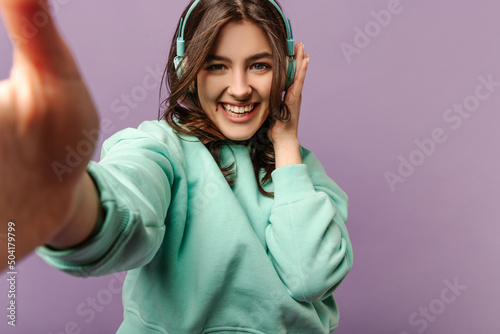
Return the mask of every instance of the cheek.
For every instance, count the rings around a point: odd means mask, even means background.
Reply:
[[[204,79],[203,84],[203,88],[199,83],[199,87],[201,87],[204,95],[212,99],[217,99],[224,90],[224,83],[223,79],[215,77],[212,77]]]
[[[265,78],[267,79],[262,83],[263,91],[263,95],[267,98],[265,99],[269,100],[271,92],[272,84],[272,74],[269,78]]]
[[[197,91],[200,102],[204,110],[205,109],[207,108],[209,104],[211,104],[214,99],[215,94],[214,90],[214,86],[206,76],[202,76],[200,74],[197,78]]]

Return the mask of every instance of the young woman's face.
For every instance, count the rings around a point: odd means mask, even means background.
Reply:
[[[272,62],[272,49],[264,32],[254,24],[248,21],[229,22],[220,32],[215,44],[203,67],[197,75],[197,91],[202,108],[211,120],[226,137],[233,140],[242,140],[249,139],[262,125],[269,113],[269,101],[273,75]]]

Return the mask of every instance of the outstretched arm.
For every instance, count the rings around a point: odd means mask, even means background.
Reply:
[[[46,0],[0,0],[0,7],[3,20],[14,47],[13,64],[9,78],[0,82],[0,181],[0,234],[7,234],[8,222],[15,226],[16,261],[20,259],[42,244],[50,243],[62,247],[74,245],[88,237],[94,227],[98,210],[98,196],[92,181],[85,171],[95,144],[95,139],[90,139],[87,133],[96,133],[98,126],[98,118],[94,105],[71,54],[56,28],[50,16]],[[26,34],[26,20],[33,20],[34,16],[45,20],[35,33]],[[6,252],[4,260],[0,257],[0,270],[6,269],[7,261]],[[77,161],[68,157],[71,150],[79,153]],[[6,249],[7,238],[0,239],[2,252]]]

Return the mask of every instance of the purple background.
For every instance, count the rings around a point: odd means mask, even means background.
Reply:
[[[342,315],[337,333],[374,333],[393,334],[436,333],[500,333],[498,319],[500,290],[498,286],[500,249],[495,242],[499,235],[500,163],[500,86],[459,125],[445,119],[446,111],[455,104],[472,103],[480,75],[500,82],[500,19],[500,2],[493,0],[419,0],[402,0],[385,28],[375,24],[373,13],[387,8],[394,1],[312,0],[286,0],[285,12],[291,19],[296,40],[304,42],[311,59],[304,89],[299,138],[302,145],[314,151],[332,177],[350,196],[349,229],[354,248],[354,268],[335,294]],[[150,68],[164,65],[171,37],[186,1],[102,1],[95,0],[79,1],[58,0],[55,16],[77,59],[103,119],[107,122],[100,141],[120,129],[157,117],[158,90],[147,90],[147,96],[138,95]],[[84,333],[114,333],[121,322],[122,308],[119,294],[109,292],[109,284],[116,283],[116,276],[82,279],[62,274],[32,255],[18,265],[18,308],[16,329],[6,325],[7,284],[5,275],[0,275],[0,333],[71,333],[72,322]],[[391,190],[384,173],[398,174],[400,156],[420,164]],[[7,78],[11,61],[11,48],[3,26],[0,30],[0,78]],[[126,117],[112,108],[113,101],[135,91],[137,104]],[[77,307],[95,297],[106,303],[91,321],[77,312]],[[435,144],[432,153],[422,155],[415,141],[428,141],[436,127],[442,129],[444,142]],[[369,43],[357,38],[358,52],[346,58],[341,49],[342,42],[355,46],[356,29],[371,29]],[[456,280],[463,288],[456,296],[445,288]],[[427,318],[419,313],[430,308]]]

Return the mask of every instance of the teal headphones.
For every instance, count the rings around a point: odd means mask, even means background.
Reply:
[[[294,79],[295,69],[296,65],[294,57],[294,40],[290,20],[286,18],[277,3],[273,0],[268,0],[277,10],[280,14],[284,22],[286,31],[288,57],[287,74],[286,85],[285,90],[289,88],[292,84]],[[193,10],[201,0],[195,0],[188,10],[185,17],[181,18],[179,26],[179,32],[177,40],[176,55],[174,59],[174,65],[177,72],[177,76],[180,78],[182,75],[182,67],[181,62],[185,52],[185,46],[184,33],[186,22],[190,15]]]

